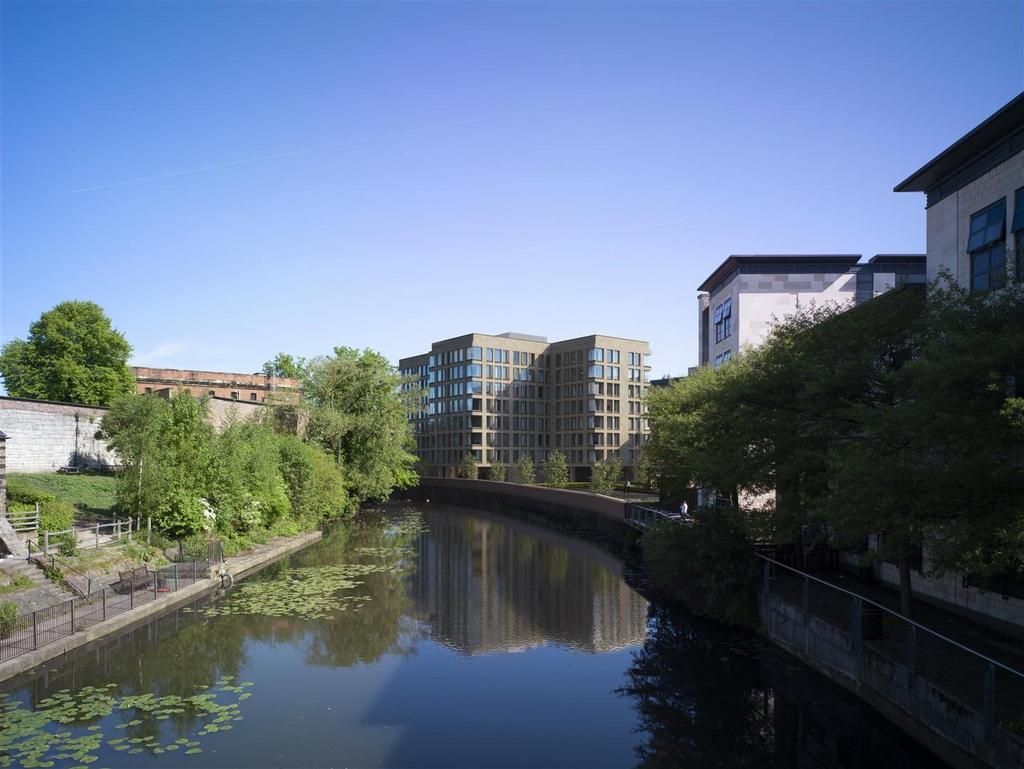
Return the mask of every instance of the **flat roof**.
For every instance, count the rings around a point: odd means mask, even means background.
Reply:
[[[943,179],[961,168],[973,159],[991,149],[1001,141],[1024,126],[1024,91],[923,166],[893,189],[897,192],[916,191],[925,193]]]
[[[868,264],[880,265],[889,264],[919,264],[924,265],[926,262],[926,254],[878,254],[868,259]]]
[[[859,262],[861,254],[807,254],[803,255],[783,254],[781,255],[731,255],[725,259],[705,281],[698,287],[698,291],[709,292],[735,270],[743,266],[755,264],[793,267],[803,265],[810,267],[825,267],[840,268],[845,271]]]

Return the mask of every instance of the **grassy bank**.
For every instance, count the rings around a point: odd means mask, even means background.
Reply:
[[[8,478],[9,482],[25,485],[44,493],[52,495],[74,506],[77,512],[76,518],[81,521],[102,521],[112,519],[114,515],[116,479],[109,475],[64,475],[53,473],[9,473]]]

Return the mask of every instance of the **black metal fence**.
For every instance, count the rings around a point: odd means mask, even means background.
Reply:
[[[769,636],[798,654],[880,697],[960,749],[992,767],[1024,767],[1024,673],[970,649],[875,602],[761,555],[763,562],[763,582],[760,597],[761,621]]]
[[[175,563],[152,570],[129,581],[102,588],[49,607],[21,615],[7,628],[0,626],[0,661],[7,660],[86,629],[107,619],[181,589],[209,577],[214,566],[223,560],[221,543],[217,541],[208,544],[205,558],[184,563]]]

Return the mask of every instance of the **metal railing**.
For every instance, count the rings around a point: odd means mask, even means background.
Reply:
[[[628,504],[626,510],[626,522],[635,528],[642,530],[654,522],[664,520],[676,523],[687,523],[690,519],[677,512],[673,512],[651,507],[633,504]]]
[[[771,638],[817,664],[884,699],[955,746],[992,767],[1019,767],[1024,765],[1024,673],[941,634],[867,598],[761,555],[764,566],[759,606],[761,622]]]
[[[29,538],[26,542],[29,562],[35,561],[41,568],[48,568],[60,575],[60,579],[68,585],[74,593],[83,596],[90,594],[93,589],[93,579],[71,567],[68,563],[56,557],[52,552],[48,553],[38,546],[38,542],[34,543]],[[33,554],[33,547],[37,550]]]
[[[193,584],[210,576],[212,568],[218,561],[208,559],[172,564],[147,572],[144,585],[140,586],[135,581],[107,586],[49,607],[20,615],[9,627],[0,626],[0,661],[5,661],[86,629],[100,622]],[[212,542],[206,554],[222,558],[220,542]]]

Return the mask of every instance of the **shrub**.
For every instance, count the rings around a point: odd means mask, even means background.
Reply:
[[[0,603],[0,638],[6,638],[19,626],[19,609],[18,604],[13,601],[4,601]]]
[[[546,484],[555,488],[566,488],[569,482],[569,472],[565,455],[558,450],[550,451],[548,459],[545,465],[545,476]]]
[[[279,443],[279,450],[282,475],[294,517],[302,526],[317,526],[324,521],[333,517],[349,515],[355,512],[355,503],[346,493],[343,476],[339,468],[323,450],[291,436],[282,436]]]
[[[7,479],[6,494],[7,502],[17,502],[34,506],[36,502],[41,503],[46,500],[57,499],[54,495],[36,488],[20,479],[11,477]]]
[[[517,479],[519,483],[526,484],[532,484],[536,481],[534,464],[531,457],[524,455],[517,461],[515,466]]]
[[[605,461],[594,463],[592,467],[591,487],[593,491],[600,494],[609,495],[614,490],[622,475],[623,468],[621,458],[613,457]]]
[[[503,463],[499,460],[495,460],[490,467],[488,476],[489,480],[496,481],[506,481],[507,470]]]
[[[739,513],[727,510],[699,510],[691,526],[663,520],[648,527],[641,540],[644,560],[652,585],[668,599],[684,602],[697,613],[711,616],[730,623],[756,625],[756,589],[758,574],[757,560],[747,537],[743,519]]]
[[[78,552],[77,539],[74,533],[61,534],[58,540],[58,553],[62,556],[67,558],[74,557]]]
[[[479,474],[478,466],[472,454],[467,452],[458,463],[457,472],[458,477],[466,479],[477,479]]]
[[[39,523],[40,531],[62,531],[72,528],[74,523],[76,510],[72,505],[55,497],[50,497],[40,502],[40,518]]]

